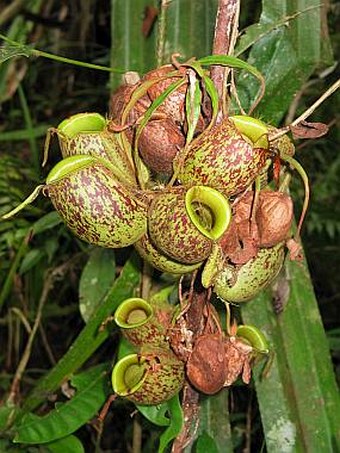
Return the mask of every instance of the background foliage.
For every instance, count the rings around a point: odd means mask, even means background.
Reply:
[[[131,448],[135,451],[155,451],[161,434],[164,443],[176,430],[177,406],[170,407],[172,425],[163,433],[170,420],[155,414],[130,418],[135,406],[117,400],[102,426],[94,419],[109,392],[103,369],[109,369],[117,354],[118,334],[111,325],[98,329],[121,301],[131,295],[140,278],[140,264],[134,256],[127,261],[130,250],[111,252],[90,247],[71,236],[47,201],[42,198],[11,221],[0,221],[0,252],[1,362],[0,389],[4,403],[0,409],[0,451],[126,451]],[[54,143],[48,168],[41,169],[43,142],[47,128],[76,112],[91,111],[107,112],[110,94],[121,81],[120,72],[133,69],[142,73],[162,62],[167,62],[172,52],[179,52],[186,57],[208,55],[211,51],[217,0],[173,0],[158,21],[164,21],[164,34],[159,36],[158,23],[152,24],[145,37],[141,33],[148,7],[160,7],[157,1],[129,0],[57,2],[53,0],[0,1],[0,31],[14,40],[43,51],[100,65],[110,65],[120,71],[112,73],[78,67],[36,56],[9,59],[0,64],[0,215],[15,206],[43,179],[49,169],[60,157]],[[309,429],[300,426],[298,452],[309,446],[316,438],[325,451],[332,451],[337,440],[328,435],[312,438],[320,422],[332,432],[337,417],[332,412],[333,394],[328,362],[328,346],[325,342],[308,276],[293,269],[291,275],[297,279],[284,318],[279,321],[268,314],[271,309],[267,295],[245,308],[243,317],[261,322],[274,343],[281,346],[267,381],[256,380],[259,404],[255,395],[255,386],[236,386],[217,397],[203,399],[197,451],[260,451],[266,442],[268,451],[286,451],[271,434],[271,420],[298,410],[293,419],[304,420]],[[320,13],[317,1],[262,1],[244,0],[242,4],[240,22],[242,34],[235,51],[266,75],[267,93],[259,108],[258,115],[276,124],[295,117],[310,105],[338,77],[332,54],[338,55],[339,38],[337,26],[340,12],[336,2],[328,4],[329,41],[325,12]],[[340,374],[339,278],[340,253],[339,188],[339,97],[334,94],[313,116],[313,120],[326,122],[331,126],[329,135],[317,140],[298,143],[298,157],[309,174],[313,190],[310,209],[303,233],[303,242],[338,381]],[[288,379],[298,401],[306,400],[310,385],[307,377],[319,382],[314,398],[325,398],[325,408],[286,404],[285,393],[276,384]],[[256,95],[257,84],[241,73],[237,80],[242,102],[246,103]],[[88,315],[90,294],[88,280],[100,277],[102,294],[97,296],[97,307]],[[230,419],[215,418],[229,403]],[[296,199],[302,199],[301,185],[298,181],[293,189]],[[14,415],[20,421],[12,428],[6,428]],[[284,368],[299,370],[295,380],[293,373],[284,374]],[[57,399],[62,417],[52,410]],[[157,34],[161,51],[155,52]],[[39,407],[38,415],[27,413]],[[288,340],[298,336],[292,346]],[[65,377],[73,377],[65,386]],[[12,444],[13,437],[19,444]]]

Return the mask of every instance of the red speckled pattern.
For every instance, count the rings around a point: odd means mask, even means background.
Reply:
[[[179,178],[182,184],[189,185],[200,184],[209,186],[221,191],[228,196],[232,196],[246,189],[256,177],[264,166],[266,162],[266,151],[258,148],[254,148],[246,141],[242,137],[231,123],[226,121],[214,127],[210,130],[203,132],[197,139],[193,141],[185,156],[184,162],[179,174]]]
[[[149,236],[146,234],[139,240],[134,244],[134,246],[141,257],[145,260],[151,265],[162,272],[165,272],[179,275],[191,272],[196,269],[202,264],[201,262],[194,264],[184,264],[177,261],[171,259],[159,251],[155,247],[151,242]]]
[[[148,227],[151,239],[157,248],[171,258],[187,264],[196,263],[201,261],[208,257],[212,246],[212,241],[200,233],[187,214],[185,206],[184,195],[174,194],[169,193],[158,196],[152,203],[149,210]]]
[[[184,383],[184,364],[169,350],[158,350],[142,355],[147,357],[148,359],[145,365],[147,369],[146,373],[146,377],[140,389],[127,397],[131,400],[139,404],[156,405],[168,400],[178,393]]]
[[[75,235],[92,244],[114,248],[123,247],[133,244],[146,232],[146,208],[135,200],[129,191],[116,181],[109,169],[99,163],[79,170],[57,182],[48,186],[48,193],[55,208]]]
[[[233,270],[227,265],[218,275],[214,284],[214,291],[218,296],[227,301],[236,303],[247,301],[255,297],[258,293],[272,282],[282,267],[284,259],[284,245],[281,243],[271,248],[264,248],[260,249],[256,257],[252,259],[242,266]]]

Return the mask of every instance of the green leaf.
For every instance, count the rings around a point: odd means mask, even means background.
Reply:
[[[117,361],[130,354],[137,353],[137,347],[131,344],[125,337],[121,336],[120,339],[117,352],[116,351]]]
[[[197,441],[201,435],[208,436],[213,439],[218,452],[223,453],[233,453],[233,446],[232,442],[228,406],[229,408],[228,395],[228,389],[225,389],[214,395],[202,397],[200,401],[199,423]]]
[[[261,367],[257,367],[255,374],[256,388],[266,440],[267,450],[273,453],[285,451],[303,452],[307,449],[311,451],[337,451],[340,447],[340,400],[331,363],[328,344],[318,309],[306,263],[288,262],[287,267],[288,282],[283,274],[276,284],[276,297],[282,297],[288,284],[290,288],[290,297],[282,314],[278,315],[274,313],[269,292],[265,293],[242,307],[242,315],[245,322],[251,322],[265,332],[275,355],[271,366],[264,377],[261,373]]]
[[[204,75],[202,80],[203,80],[205,88],[211,100],[212,108],[212,116],[210,124],[213,125],[215,122],[216,118],[218,114],[219,100],[217,90],[214,84],[210,78]]]
[[[202,65],[202,66],[221,65],[232,68],[243,69],[255,77],[262,83],[263,77],[261,73],[258,69],[247,62],[240,59],[234,56],[228,55],[209,55],[198,60],[198,63]]]
[[[275,125],[279,123],[296,93],[318,67],[323,64],[331,64],[332,60],[329,49],[329,37],[323,34],[323,16],[320,9],[320,2],[313,0],[309,1],[307,8],[305,0],[263,0],[263,8],[258,27],[263,27],[267,31],[256,42],[251,49],[248,60],[249,64],[254,64],[264,77],[266,82],[266,89],[265,94],[258,107],[262,119]],[[244,74],[237,78],[237,90],[242,105],[246,111],[258,95],[258,88],[248,74]],[[281,23],[284,16],[293,17],[288,26],[274,26]]]
[[[17,252],[12,262],[10,269],[7,274],[4,284],[2,286],[0,293],[0,308],[6,300],[11,290],[13,283],[14,277],[26,252],[28,247],[27,243],[31,233],[30,229],[22,240]]]
[[[85,322],[88,322],[92,314],[112,285],[115,278],[115,254],[114,250],[101,248],[98,247],[91,250],[89,259],[83,270],[80,280],[79,287],[80,309],[81,315]]]
[[[136,406],[140,413],[152,423],[158,426],[167,426],[170,424],[170,420],[168,416],[168,412],[169,408],[167,402],[154,406],[136,405]]]
[[[46,444],[46,447],[53,453],[84,453],[85,451],[83,446],[81,442],[77,437],[73,435],[70,435],[66,437]]]
[[[0,64],[4,63],[7,60],[14,57],[21,56],[30,57],[32,52],[30,47],[18,44],[16,45],[13,44],[11,45],[0,46]]]
[[[0,137],[0,142],[13,141],[18,141],[27,140],[31,135],[36,138],[42,137],[45,136],[47,129],[48,131],[49,125],[40,125],[33,128],[33,129],[29,131],[26,129],[20,129],[8,131],[2,131]]]
[[[312,6],[301,11],[298,11],[290,15],[284,15],[280,18],[275,21],[269,22],[262,22],[251,25],[245,29],[243,34],[240,37],[236,45],[235,52],[235,56],[239,56],[259,41],[271,32],[278,29],[282,27],[289,27],[291,21],[295,20],[298,16],[307,12],[311,9],[319,8],[319,4],[318,6]]]
[[[137,146],[138,139],[140,136],[142,131],[150,119],[152,115],[157,109],[157,108],[161,106],[165,99],[173,92],[179,88],[186,83],[186,79],[179,78],[179,80],[170,84],[167,89],[163,91],[161,95],[156,98],[152,103],[143,116],[143,118],[138,127],[136,131],[135,146]]]
[[[34,127],[33,122],[34,122],[24,89],[21,83],[19,83],[17,91],[20,102],[21,109],[24,122],[28,135],[28,140],[30,148],[31,155],[31,159],[37,178],[40,176],[40,152],[34,132]]]
[[[173,284],[169,285],[168,284],[164,287],[163,287],[159,290],[150,296],[150,303],[153,304],[159,304],[168,303],[173,295],[176,294],[176,303],[177,301],[177,286]]]
[[[38,417],[32,414],[28,414],[24,416],[20,424],[16,429],[17,433],[14,439],[15,443],[39,444],[53,441],[57,439],[63,438],[74,432],[91,419],[105,402],[107,395],[105,384],[107,380],[107,364],[101,364],[87,371],[75,376],[71,380],[72,385],[77,389],[76,393],[68,402],[61,404],[56,404],[56,408],[43,417]]]
[[[172,54],[179,53],[185,59],[192,57],[200,57],[211,53],[212,43],[214,34],[215,16],[217,9],[217,0],[202,0],[198,1],[188,0],[177,0],[168,3],[164,9],[164,41],[160,46],[161,59],[163,63],[169,63]]]
[[[136,288],[140,281],[139,258],[133,253],[129,260],[125,264],[120,275],[114,282],[111,288],[100,305],[98,305],[90,320],[80,333],[71,346],[55,367],[41,379],[28,397],[24,403],[23,408],[27,412],[32,410],[42,402],[50,392],[55,391],[61,384],[64,380],[69,378],[72,374],[82,366],[85,362],[108,337],[110,330],[108,325],[104,326],[102,325],[112,314],[120,303],[126,299],[133,296]]]
[[[181,431],[184,422],[183,413],[179,399],[179,395],[177,395],[167,402],[170,420],[170,424],[162,434],[160,438],[159,453],[163,453],[168,445],[178,436]]]
[[[45,185],[38,185],[28,197],[17,206],[9,212],[5,213],[0,219],[7,219],[15,215],[23,209],[24,209],[34,201],[39,195],[44,186]]]
[[[45,254],[44,250],[36,248],[35,249],[29,250],[25,255],[23,259],[20,267],[19,272],[21,275],[27,272],[37,265],[45,255]]]
[[[197,125],[201,111],[201,107],[202,95],[200,88],[199,80],[195,76],[189,75],[189,86],[187,90],[185,101],[186,119],[187,119],[188,129],[186,139],[186,144],[190,143],[194,135]]]
[[[55,210],[44,215],[36,221],[33,225],[32,230],[32,234],[35,235],[39,234],[53,228],[63,222],[60,216]]]
[[[151,6],[158,7],[158,2],[155,0],[127,0],[123,1],[117,0],[111,0],[111,67],[119,66],[126,71],[136,71],[142,74],[156,65],[155,48],[155,35],[156,27],[152,28],[148,36],[144,36],[142,32],[143,21],[145,16],[145,11],[146,7]],[[112,74],[111,81],[111,88],[113,89],[121,83],[121,78]]]
[[[195,447],[194,449],[195,453],[218,453],[223,450],[218,450],[218,448],[215,441],[207,432],[202,432],[204,433],[200,434],[195,443]]]
[[[0,432],[4,431],[6,428],[10,419],[12,418],[14,414],[18,412],[18,408],[16,406],[8,405],[2,405],[0,408]]]
[[[306,264],[288,263],[291,293],[286,310],[278,316],[273,313],[269,292],[261,294],[257,299],[242,307],[243,320],[256,325],[259,329],[263,330],[270,341],[274,356],[270,369],[263,377],[260,366],[255,372],[256,387],[266,441],[267,450],[271,452],[294,451],[336,451],[339,447],[339,396],[337,391],[326,339]],[[288,27],[273,28],[262,36],[251,49],[248,62],[255,64],[266,78],[266,93],[259,106],[261,117],[276,125],[283,117],[297,92],[317,67],[324,63],[330,64],[330,54],[327,50],[328,36],[321,36],[322,16],[319,8],[309,8],[320,4],[315,1],[309,2],[308,9],[304,12],[306,3],[302,1],[264,0],[260,26],[268,27],[267,31],[281,20],[286,15],[293,15],[299,11],[303,13],[291,21]],[[250,105],[257,93],[257,88],[246,74],[238,79],[237,89],[243,106]],[[287,281],[284,277],[279,280],[281,286],[281,298]]]
[[[336,328],[329,331],[327,331],[327,335],[329,343],[330,349],[336,351],[340,351],[340,328]]]

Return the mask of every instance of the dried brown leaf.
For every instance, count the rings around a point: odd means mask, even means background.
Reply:
[[[313,122],[302,121],[298,125],[294,126],[290,126],[290,130],[291,130],[294,138],[299,139],[312,139],[321,137],[328,133],[329,128],[326,124],[319,122]]]

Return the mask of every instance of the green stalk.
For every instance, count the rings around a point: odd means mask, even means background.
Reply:
[[[97,70],[116,73],[124,73],[124,69],[117,68],[113,68],[95,64],[84,62],[57,55],[36,49],[30,46],[23,45],[18,42],[7,37],[7,36],[0,33],[0,38],[11,45],[18,48],[18,55],[23,55],[27,57],[33,56],[37,57],[41,57],[63,63],[70,64],[76,66]]]
[[[86,68],[114,73],[124,73],[124,70],[119,68],[112,68],[95,64],[89,63],[84,62],[53,54],[49,53],[36,49],[32,49],[32,54],[37,57],[42,57],[63,63],[70,64],[72,65]]]

